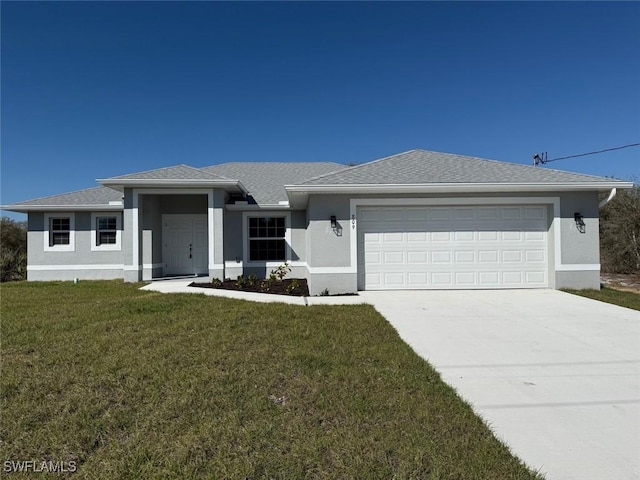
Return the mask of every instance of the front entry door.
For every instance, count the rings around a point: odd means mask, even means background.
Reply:
[[[208,239],[208,228],[207,215],[183,215],[167,214],[162,216],[163,222],[163,253],[164,275],[177,275],[208,274],[208,257],[207,253]]]

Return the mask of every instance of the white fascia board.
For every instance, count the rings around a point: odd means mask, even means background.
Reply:
[[[339,193],[362,194],[387,193],[397,194],[406,193],[432,193],[477,192],[511,192],[574,191],[594,191],[609,190],[613,188],[633,188],[633,182],[609,181],[611,182],[544,183],[535,184],[529,183],[444,183],[422,184],[354,184],[312,185],[286,185],[285,189],[288,194],[294,193],[298,194],[303,193]]]
[[[10,205],[0,206],[0,209],[3,210],[21,213],[36,212],[45,212],[54,211],[58,212],[63,211],[68,212],[77,211],[123,211],[124,208],[122,204],[117,205],[109,204],[97,204],[93,205]]]
[[[97,179],[96,181],[102,185],[120,190],[123,187],[136,187],[140,188],[157,186],[181,188],[184,187],[201,187],[236,188],[247,194],[247,189],[240,181],[218,180],[209,180],[161,179],[123,179],[119,180],[111,179]]]
[[[255,211],[278,210],[280,211],[285,210],[290,210],[292,209],[288,203],[286,204],[262,204],[264,205],[256,204],[229,204],[225,205],[225,210],[238,211]]]

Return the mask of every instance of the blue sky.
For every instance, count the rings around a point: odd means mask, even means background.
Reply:
[[[529,164],[534,153],[546,150],[551,158],[640,142],[640,2],[363,3],[53,2],[2,2],[1,204],[5,204],[95,186],[95,179],[184,163],[197,167],[232,161],[330,161],[356,164],[416,148]],[[559,162],[543,167],[628,179],[640,176],[640,147]]]

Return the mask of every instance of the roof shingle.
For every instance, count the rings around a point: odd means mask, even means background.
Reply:
[[[185,165],[177,165],[179,166],[168,167],[141,172],[113,177],[103,180],[110,182],[121,180],[230,180],[230,179],[196,168]]]
[[[491,184],[504,183],[526,184],[588,182],[600,182],[607,179],[600,177],[566,172],[473,157],[420,150],[413,150],[408,152],[384,158],[336,172],[319,176],[305,181],[301,185],[355,185],[400,184],[473,183],[487,183]]]
[[[18,203],[18,205],[29,206],[44,206],[48,207],[53,206],[100,205],[107,205],[111,202],[122,201],[122,192],[106,187],[101,186],[73,192],[35,199]]]
[[[240,180],[258,204],[269,205],[276,205],[281,201],[288,201],[284,185],[301,183],[310,178],[344,169],[344,165],[328,162],[320,162],[316,163],[308,162],[287,163],[281,162],[239,162],[237,163],[227,163],[203,168],[204,171]]]

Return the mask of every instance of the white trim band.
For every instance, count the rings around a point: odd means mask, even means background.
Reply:
[[[59,271],[68,270],[72,271],[81,270],[123,270],[123,264],[83,264],[81,265],[27,265],[27,271]]]
[[[598,264],[563,264],[556,266],[556,271],[600,271],[602,265]]]

